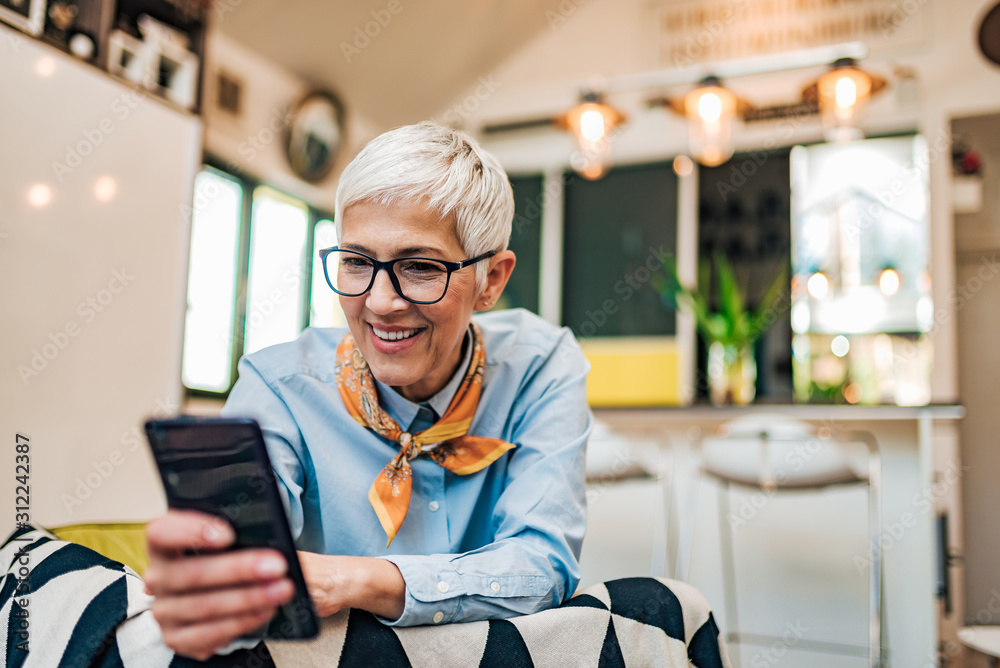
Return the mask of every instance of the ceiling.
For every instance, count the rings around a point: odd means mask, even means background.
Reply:
[[[500,63],[540,33],[551,29],[546,12],[555,11],[562,0],[261,0],[247,1],[215,4],[214,26],[221,32],[312,83],[339,92],[348,108],[383,126],[391,127],[435,116],[482,76],[488,76]]]

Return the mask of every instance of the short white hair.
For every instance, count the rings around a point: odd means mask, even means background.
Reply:
[[[513,192],[507,176],[498,160],[467,134],[432,122],[423,122],[393,129],[371,140],[344,170],[340,177],[336,197],[335,218],[338,240],[342,234],[343,212],[354,203],[371,202],[384,206],[408,202],[423,201],[443,217],[454,219],[459,243],[469,259],[491,250],[505,250],[509,242],[514,211]],[[475,265],[477,290],[481,290],[485,285],[490,263],[483,261]]]

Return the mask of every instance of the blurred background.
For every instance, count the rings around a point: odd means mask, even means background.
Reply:
[[[1000,534],[996,533],[999,413],[993,407],[1000,263],[1000,7],[992,0],[479,0],[323,2],[306,0],[0,0],[0,270],[3,311],[0,435],[13,444],[19,433],[31,441],[31,519],[45,525],[149,520],[165,507],[140,426],[147,416],[218,411],[233,384],[240,355],[295,337],[306,326],[341,326],[342,314],[322,275],[316,251],[336,244],[333,215],[338,174],[368,140],[393,127],[428,119],[467,131],[498,157],[511,177],[516,207],[511,243],[518,266],[498,308],[525,308],[575,332],[593,365],[587,391],[601,425],[590,451],[591,526],[582,562],[589,582],[630,574],[685,575],[724,609],[715,490],[699,476],[688,446],[734,415],[772,411],[874,432],[882,445],[886,615],[891,666],[987,665],[957,640],[960,626],[1000,624]],[[864,493],[822,491],[818,503],[772,499],[736,550],[743,616],[780,637],[786,624],[807,626],[818,643],[865,645],[867,573]],[[787,642],[742,649],[742,665],[864,665],[861,653],[814,654]],[[712,336],[687,308],[679,285],[699,293],[724,321],[754,323],[740,338]],[[897,538],[887,531],[911,515],[916,519]],[[835,552],[830,569],[802,569]],[[15,481],[9,475],[2,495],[13,500]],[[14,527],[14,501],[2,526]]]

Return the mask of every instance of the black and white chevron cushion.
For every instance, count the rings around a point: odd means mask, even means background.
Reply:
[[[88,548],[60,540],[47,531],[26,525],[9,536],[0,550],[0,564],[6,569],[0,585],[0,642],[7,667],[42,668],[155,668],[207,666],[219,668],[240,666],[266,668],[274,665],[263,643],[252,650],[243,650],[203,663],[177,656],[163,644],[160,630],[151,613],[152,597],[145,593],[143,579],[129,567],[107,558]]]
[[[731,664],[706,601],[696,589],[681,582],[642,577],[610,581],[583,589],[562,606],[530,615],[507,619],[429,627],[401,628],[384,626],[372,614],[357,610],[345,611],[324,620],[320,638],[306,643],[266,642],[276,665],[322,666],[331,657],[339,657],[338,668],[368,668],[372,666],[447,668],[580,668],[671,668],[675,667],[728,668]]]
[[[13,533],[0,549],[0,563],[6,570],[0,585],[0,639],[6,666],[50,668],[57,666],[143,668],[317,666],[347,668],[395,667],[432,668],[572,668],[667,667],[728,668],[730,663],[707,603],[696,589],[681,582],[648,578],[622,579],[588,587],[558,608],[510,619],[424,627],[400,628],[384,626],[370,612],[347,610],[324,620],[321,636],[311,642],[267,642],[201,663],[176,656],[165,645],[151,611],[152,597],[145,594],[143,581],[132,569],[84,547],[59,540],[47,531],[27,526]]]

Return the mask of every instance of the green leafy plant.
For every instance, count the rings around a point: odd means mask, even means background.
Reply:
[[[718,274],[717,312],[712,310],[709,295],[696,288],[690,288],[683,285],[679,278],[675,261],[669,260],[665,265],[665,272],[655,276],[653,284],[666,304],[686,310],[694,317],[698,331],[708,343],[717,342],[740,349],[750,347],[777,319],[782,310],[782,299],[788,289],[789,277],[787,263],[782,262],[782,269],[767,289],[757,308],[752,312],[747,310],[745,296],[740,289],[734,270],[723,254],[717,253],[714,257],[714,264]],[[704,266],[702,273],[707,280],[708,272]]]

